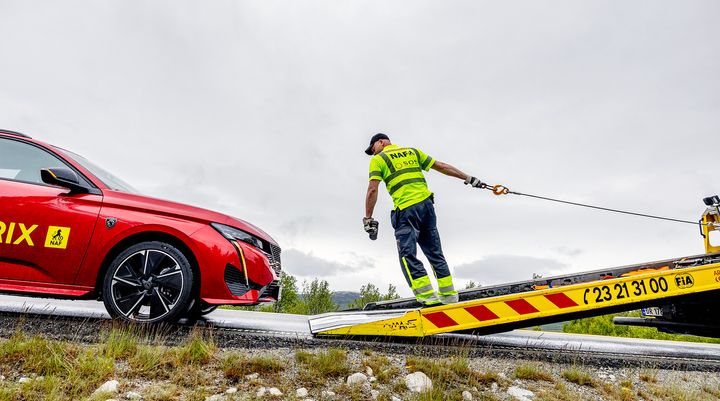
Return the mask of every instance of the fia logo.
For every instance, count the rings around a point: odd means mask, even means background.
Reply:
[[[679,274],[675,276],[675,280],[677,287],[682,289],[687,288],[693,287],[694,283],[694,281],[693,276],[687,273],[682,273],[684,274]]]
[[[49,226],[46,238],[45,245],[46,248],[66,249],[69,238],[70,232],[70,228],[66,227],[53,226]]]

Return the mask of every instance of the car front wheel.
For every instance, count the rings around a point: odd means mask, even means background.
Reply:
[[[179,319],[190,301],[193,281],[193,271],[185,255],[175,247],[167,243],[154,241],[134,245],[119,254],[112,262],[104,278],[103,289],[103,301],[110,315],[128,321],[143,323],[172,323]]]

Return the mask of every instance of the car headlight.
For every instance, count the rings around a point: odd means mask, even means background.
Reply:
[[[249,244],[254,246],[266,252],[265,249],[266,247],[264,241],[257,237],[239,229],[229,226],[217,223],[211,223],[211,226],[227,239],[231,241],[236,240],[242,241]]]

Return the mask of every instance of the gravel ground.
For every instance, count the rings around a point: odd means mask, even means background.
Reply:
[[[265,349],[286,348],[306,348],[321,349],[331,347],[341,347],[353,350],[364,350],[369,349],[390,354],[440,357],[457,354],[460,347],[467,356],[508,358],[571,364],[580,364],[612,368],[625,367],[648,368],[661,368],[671,370],[694,371],[711,371],[720,372],[720,366],[717,362],[649,357],[637,357],[629,358],[625,355],[601,355],[572,351],[564,352],[512,347],[479,347],[466,337],[461,339],[452,338],[396,339],[387,340],[365,339],[366,341],[316,338],[305,336],[293,336],[213,328],[214,341],[222,348],[239,348],[244,349],[261,348]],[[53,339],[93,343],[98,341],[100,331],[111,326],[111,321],[107,320],[60,317],[49,318],[44,316],[8,314],[0,313],[0,336],[6,338],[18,329],[28,334],[40,334]],[[166,345],[175,345],[182,341],[192,329],[192,327],[172,326],[161,329]]]
[[[304,337],[293,338],[234,332],[230,330],[211,330],[211,336],[220,349],[219,357],[228,352],[238,352],[248,357],[264,357],[283,362],[287,367],[282,375],[252,374],[238,382],[227,380],[219,369],[204,372],[206,385],[200,399],[189,395],[177,381],[150,380],[124,377],[122,373],[126,368],[120,361],[116,367],[119,382],[118,392],[108,399],[132,399],[137,395],[146,400],[177,399],[237,400],[254,399],[309,399],[318,400],[369,399],[432,400],[445,398],[424,398],[398,385],[412,370],[408,368],[408,358],[426,358],[440,364],[459,356],[466,360],[473,371],[492,374],[495,379],[474,387],[458,388],[446,399],[460,399],[458,393],[466,390],[465,399],[484,400],[629,400],[662,400],[675,401],[720,400],[720,377],[717,366],[661,360],[638,361],[633,358],[596,357],[574,353],[558,354],[518,349],[478,349],[467,343],[457,344],[452,341],[400,343],[350,341],[337,341]],[[367,373],[366,360],[370,354],[386,356],[398,373],[392,382],[381,383],[372,375],[355,391],[344,385],[346,377],[328,379],[324,383],[306,387],[309,394],[301,398],[296,397],[296,390],[304,384],[298,378],[302,367],[296,361],[296,352],[303,351],[318,353],[329,348],[339,348],[347,351],[350,373]],[[91,344],[99,341],[99,332],[112,326],[108,321],[61,318],[52,319],[12,315],[0,315],[0,338],[7,338],[19,330],[29,335],[38,334],[47,338]],[[173,327],[162,331],[163,343],[170,346],[183,342],[191,328]],[[580,385],[566,375],[568,371],[579,371],[591,378],[593,385]],[[5,371],[0,386],[22,379],[21,375]],[[525,377],[517,372],[519,367],[530,367],[533,372],[541,372],[543,377]],[[162,398],[157,395],[161,390],[175,386],[175,395]],[[269,394],[271,387],[277,387],[284,395],[275,397]],[[324,392],[333,391],[334,396]]]

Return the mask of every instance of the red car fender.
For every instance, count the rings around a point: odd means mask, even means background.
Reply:
[[[138,242],[155,240],[162,241],[164,235],[172,237],[183,244],[195,254],[196,250],[187,232],[191,233],[200,229],[202,225],[193,222],[173,221],[173,227],[157,222],[153,224],[146,224],[136,220],[129,220],[113,217],[117,219],[114,227],[107,228],[107,216],[101,216],[98,220],[95,231],[82,264],[75,279],[75,285],[94,286],[98,283],[102,283],[102,277],[98,276],[104,274],[105,262],[109,264],[113,261],[107,258],[117,245],[130,238],[136,237],[137,241],[128,244],[128,246]],[[145,214],[143,221],[160,220],[159,216],[155,215]],[[177,229],[178,225],[185,230]],[[190,258],[195,255],[185,255]]]

